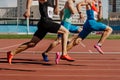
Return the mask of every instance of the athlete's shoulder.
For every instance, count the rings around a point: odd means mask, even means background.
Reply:
[[[96,12],[98,12],[98,8],[96,7],[94,3],[91,4],[91,9],[95,11]]]
[[[67,0],[66,2],[69,4],[73,3],[73,0]]]

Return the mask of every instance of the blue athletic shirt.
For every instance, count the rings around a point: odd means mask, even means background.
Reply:
[[[93,19],[91,20],[97,20],[98,13],[98,9],[96,8],[94,4],[92,5],[90,10],[87,10],[86,14],[87,12],[87,19],[89,20]]]

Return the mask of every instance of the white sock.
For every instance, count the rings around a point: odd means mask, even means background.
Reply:
[[[100,43],[96,44],[101,47],[103,45]]]

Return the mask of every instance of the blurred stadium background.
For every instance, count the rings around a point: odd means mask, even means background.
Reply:
[[[36,25],[38,22],[40,18],[38,3],[37,1],[33,1],[33,3],[31,9],[31,15],[29,19],[27,21],[23,16],[23,12],[24,14],[26,7],[25,9],[26,5],[26,0],[11,0],[11,2],[8,0],[7,0],[9,5],[3,5],[5,4],[1,2],[5,0],[1,0],[0,7],[0,34],[9,34],[7,33],[12,34],[33,34],[36,30],[37,29]],[[102,22],[112,27],[113,29],[113,33],[111,34],[120,34],[120,0],[102,0],[103,6],[103,17]],[[77,14],[76,13],[73,17],[72,22],[73,24],[82,26],[84,22],[84,20],[79,20],[79,15]],[[59,0],[59,8],[62,9],[66,0]],[[60,23],[60,20],[58,15],[54,15],[53,20],[56,22]],[[85,13],[85,8],[83,8],[82,11],[82,13]],[[79,1],[81,0],[76,0],[76,4]],[[27,24],[28,22],[29,24],[29,25]],[[12,5],[13,4],[15,5]]]

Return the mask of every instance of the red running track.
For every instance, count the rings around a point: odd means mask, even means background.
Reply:
[[[90,45],[94,46],[93,45],[98,41],[94,40],[85,40],[84,43],[86,46],[85,48],[80,45],[77,46],[70,51],[72,53],[68,54],[77,60],[74,62],[69,62],[62,60],[60,62],[57,66],[54,61],[55,55],[54,53],[49,54],[49,59],[51,60],[47,63],[46,63],[42,60],[41,53],[40,55],[38,51],[42,51],[46,49],[47,47],[46,43],[47,44],[50,44],[51,40],[44,40],[38,44],[35,48],[29,49],[27,51],[16,55],[13,60],[13,64],[11,65],[8,64],[6,60],[6,51],[12,50],[13,49],[17,47],[17,46],[25,41],[29,41],[27,40],[16,40],[14,41],[13,39],[7,40],[8,39],[2,40],[1,38],[0,43],[0,80],[120,80],[120,52],[119,47],[120,45],[119,40],[106,40],[106,42],[104,44],[103,49],[105,52],[104,56],[98,53],[94,53],[96,50],[92,47]],[[52,50],[52,52],[56,52],[56,51],[60,50],[60,46],[58,46],[58,47]],[[93,53],[89,53],[88,49],[89,51],[90,49]]]

